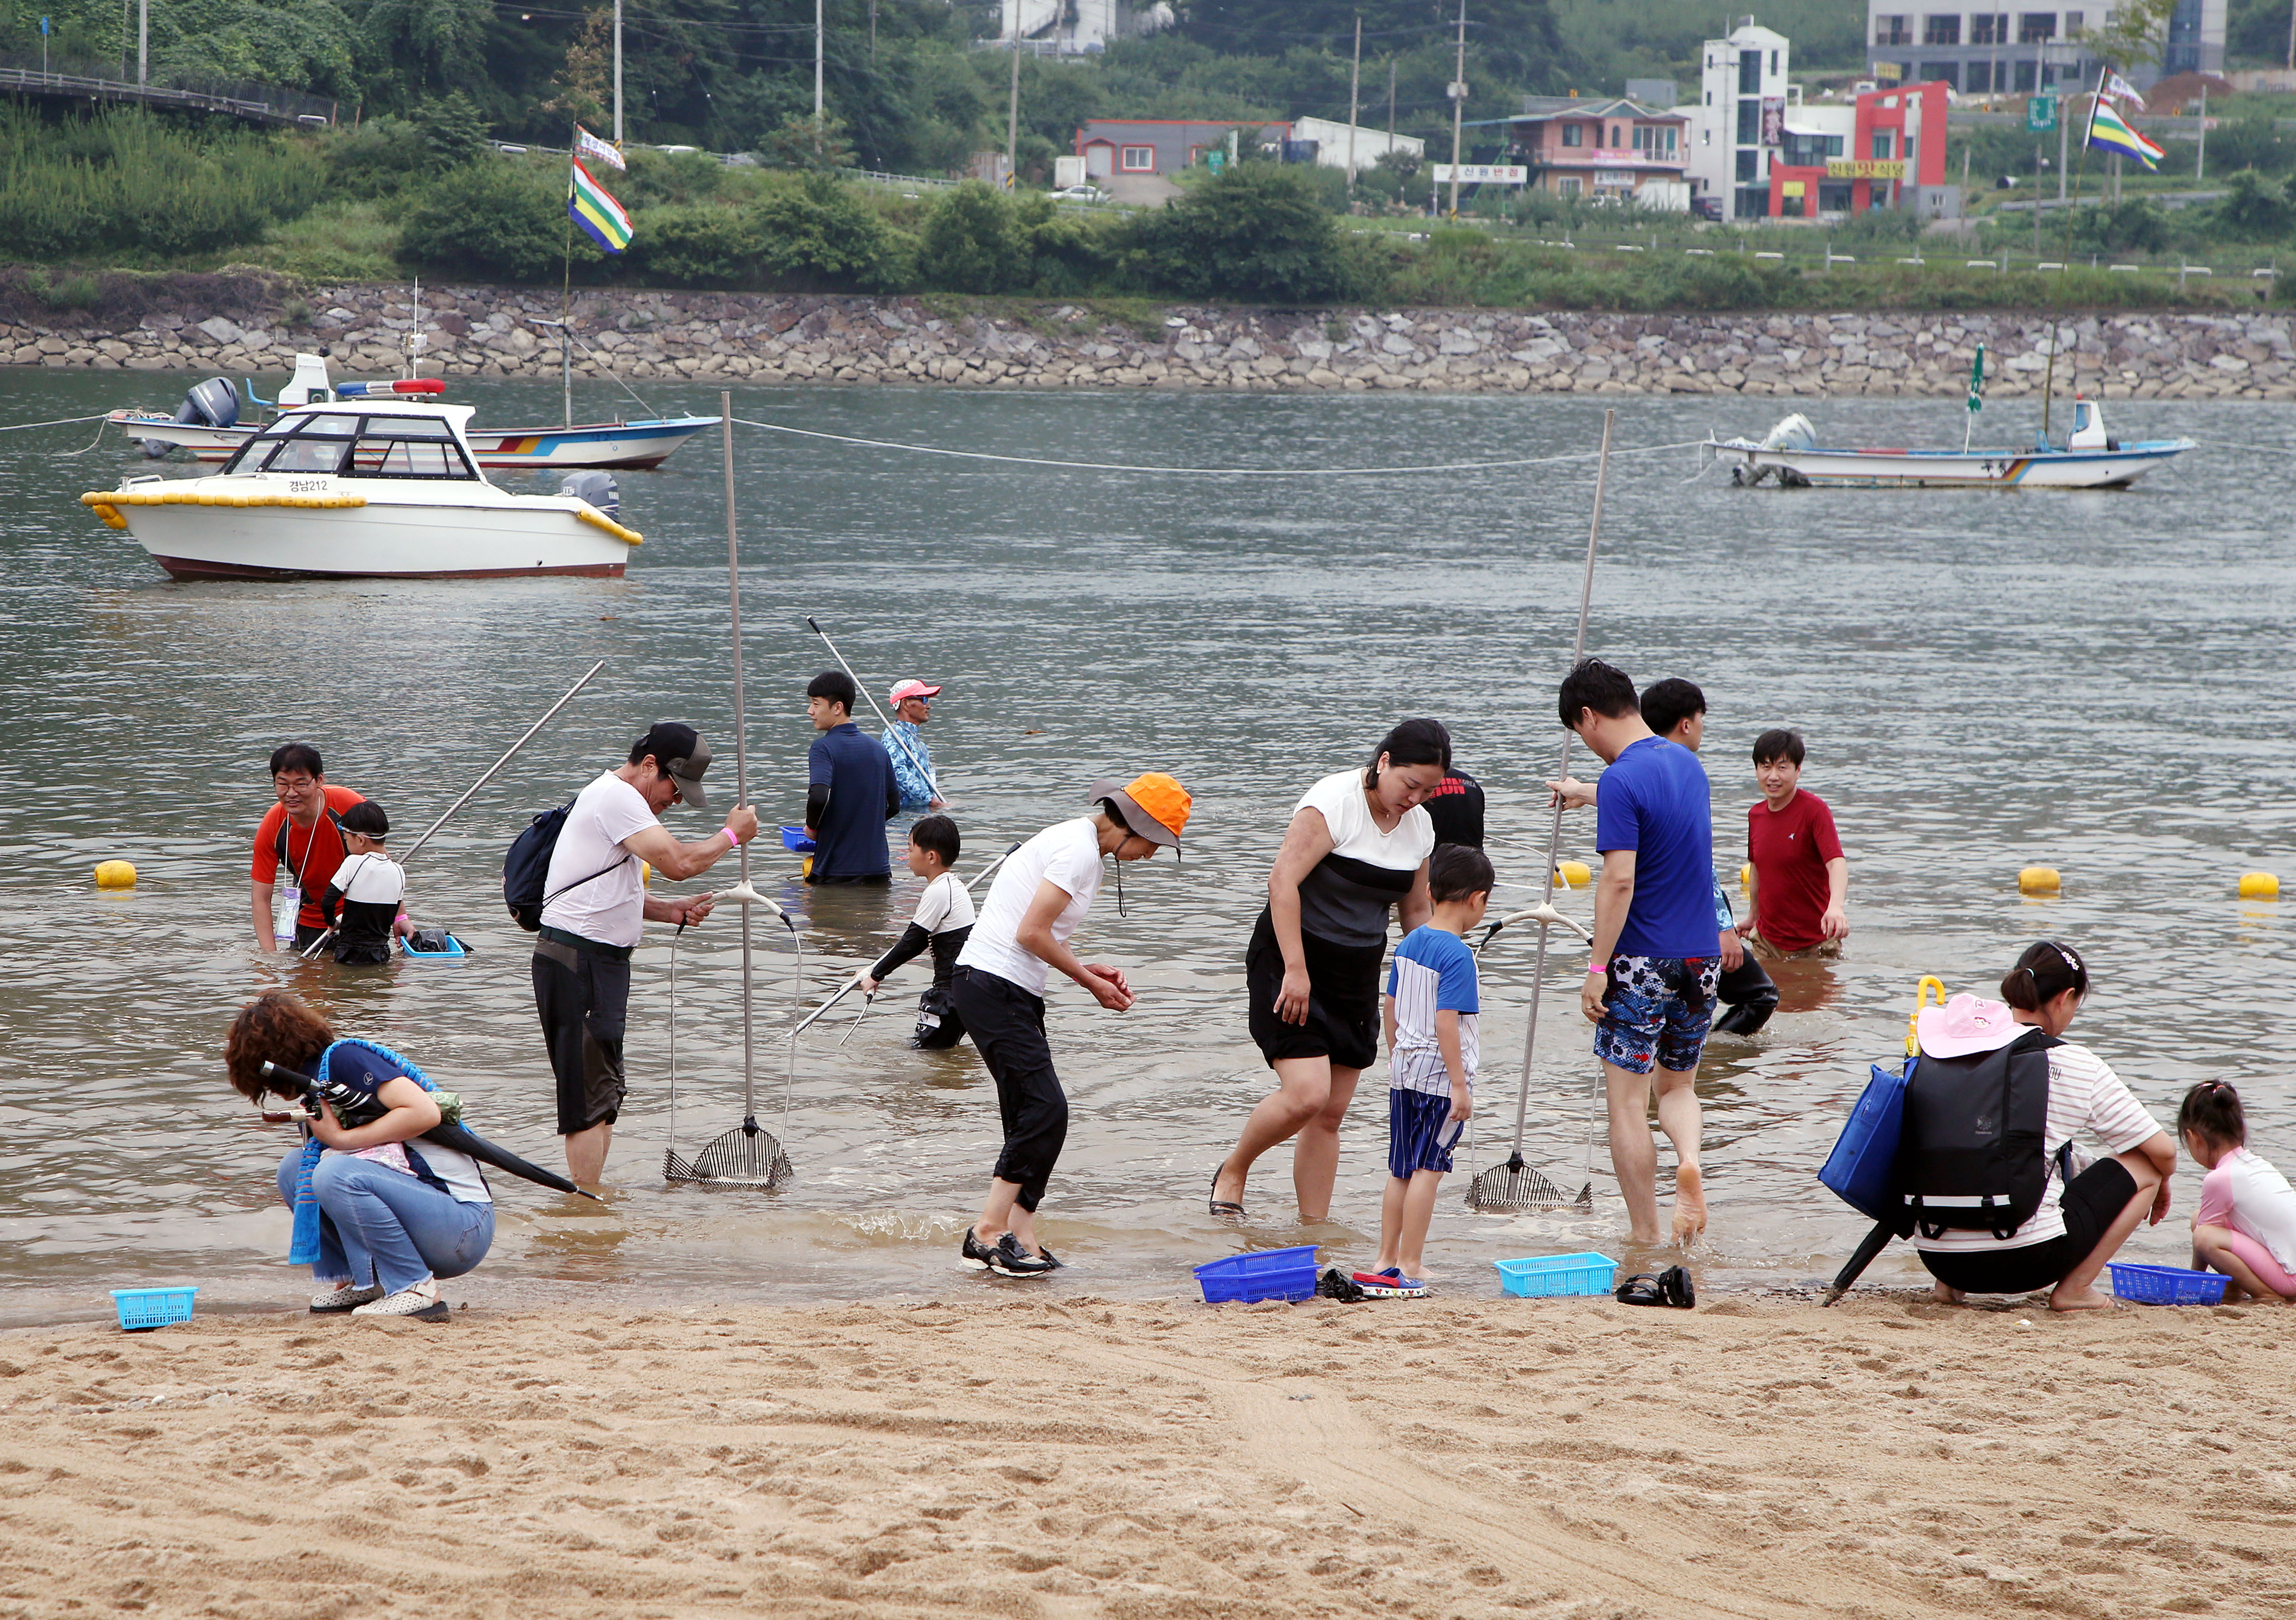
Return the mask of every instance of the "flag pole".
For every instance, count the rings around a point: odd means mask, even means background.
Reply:
[[[579,123],[570,135],[570,156],[569,186],[562,263],[561,331],[562,334],[562,384],[563,426],[571,427],[570,387],[570,267],[572,208],[576,193],[573,166],[578,157]]]
[[[2112,71],[2110,64],[2101,64],[2098,85],[2091,95],[2090,113],[2085,127],[2081,157],[2066,210],[2061,259],[2070,267],[2072,226],[2085,177],[2096,108],[2102,97],[2106,75]],[[2059,344],[2057,312],[2054,304],[2051,305],[2049,356],[2045,372],[2043,442],[2046,445],[2050,428],[2054,362]],[[2038,212],[2041,201],[2037,193],[2034,205]],[[2077,381],[2077,358],[2074,366],[2074,377]]]

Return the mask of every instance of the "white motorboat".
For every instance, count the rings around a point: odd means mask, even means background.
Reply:
[[[428,400],[378,399],[291,407],[245,442],[218,473],[190,479],[135,478],[80,498],[107,525],[130,532],[169,574],[178,579],[452,578],[551,575],[623,576],[628,553],[643,537],[620,523],[614,480],[600,471],[576,473],[554,495],[516,493],[496,487],[480,470],[466,433],[472,407]]]
[[[479,466],[501,471],[543,471],[581,468],[646,469],[657,467],[687,440],[718,423],[716,417],[687,415],[508,430],[471,429],[466,435]],[[227,379],[215,378],[194,386],[172,418],[152,411],[114,410],[106,417],[155,459],[180,448],[202,462],[224,462],[262,429],[239,420],[239,397]],[[295,373],[277,396],[280,407],[332,399],[342,402],[384,397],[438,395],[445,387],[440,378],[413,378],[376,382],[332,382],[323,354],[298,354]]]
[[[1819,446],[1808,420],[1799,413],[1784,418],[1760,440],[1709,439],[1703,453],[1732,464],[1733,482],[1751,486],[1772,481],[1784,487],[1956,487],[2093,489],[2123,488],[2196,445],[2190,438],[2123,442],[2107,435],[2097,403],[2079,398],[2073,403],[2073,430],[2062,446],[2042,441],[2026,450],[1868,448],[1837,448]]]

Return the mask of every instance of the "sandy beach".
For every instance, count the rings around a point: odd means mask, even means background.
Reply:
[[[2295,1498],[2284,1441],[2296,1314],[2268,1308],[2140,1311],[2059,1320],[2034,1309],[1949,1311],[1900,1292],[1863,1294],[1830,1311],[1788,1296],[1722,1298],[1685,1314],[1591,1301],[1204,1306],[988,1296],[986,1284],[949,1303],[588,1315],[466,1312],[438,1328],[283,1315],[214,1316],[144,1336],[80,1325],[0,1336],[0,1614],[584,1616],[1535,1616],[2296,1614]]]

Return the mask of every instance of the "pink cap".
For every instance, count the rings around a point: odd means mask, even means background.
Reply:
[[[912,678],[898,684],[891,691],[890,701],[896,705],[911,698],[931,698],[943,691],[942,686],[928,684],[921,680]]]
[[[1916,1017],[1916,1039],[1923,1055],[1938,1057],[1950,1057],[1997,1049],[2025,1032],[2026,1027],[2016,1023],[2007,1005],[1964,992],[1952,997],[1945,1005],[1923,1007]]]

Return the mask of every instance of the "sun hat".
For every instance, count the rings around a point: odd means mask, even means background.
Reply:
[[[889,701],[895,705],[912,698],[930,698],[938,695],[944,689],[941,686],[929,684],[918,679],[912,678],[901,682],[892,688]]]
[[[2026,1027],[2016,1023],[2007,1004],[1964,992],[1953,997],[1942,1006],[1924,1007],[1916,1016],[1916,1039],[1923,1055],[1942,1058],[1994,1050],[2017,1038]]]
[[[1112,777],[1095,781],[1086,796],[1093,802],[1109,801],[1133,834],[1159,845],[1177,850],[1192,808],[1192,797],[1177,780],[1164,773],[1148,772],[1120,786]]]

